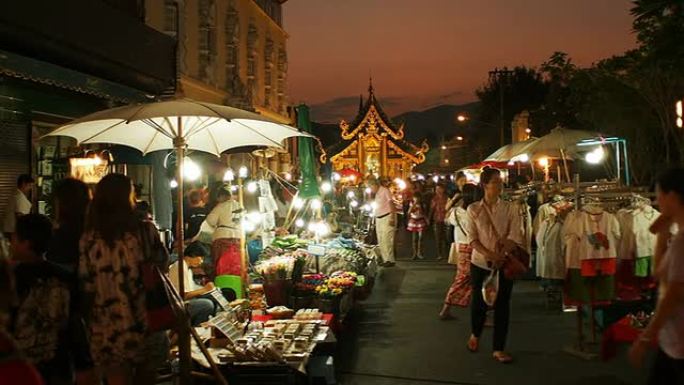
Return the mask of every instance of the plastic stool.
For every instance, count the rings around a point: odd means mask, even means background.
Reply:
[[[244,298],[243,288],[242,281],[240,276],[232,275],[221,275],[216,277],[214,283],[217,288],[222,289],[229,289],[235,292],[236,298]]]

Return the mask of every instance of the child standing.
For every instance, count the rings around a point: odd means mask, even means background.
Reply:
[[[409,218],[407,228],[408,231],[412,233],[413,256],[412,260],[424,259],[422,252],[422,240],[423,232],[428,225],[426,216],[422,204],[422,198],[419,193],[415,193],[409,207]]]

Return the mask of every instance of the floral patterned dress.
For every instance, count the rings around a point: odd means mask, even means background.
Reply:
[[[71,292],[74,278],[58,266],[46,261],[37,263],[20,263],[15,267],[14,275],[19,302],[18,306],[13,313],[12,330],[17,345],[29,361],[35,364],[46,364],[51,362],[63,365],[64,356],[59,356],[59,350],[64,347],[70,312]]]
[[[144,256],[138,237],[128,233],[111,247],[101,238],[92,232],[87,232],[81,239],[81,255],[79,267],[79,275],[82,293],[93,305],[89,308],[84,309],[85,317],[90,334],[90,347],[93,361],[96,367],[113,367],[140,359],[139,351],[143,349],[143,342],[146,335],[146,316],[145,295],[140,270]]]

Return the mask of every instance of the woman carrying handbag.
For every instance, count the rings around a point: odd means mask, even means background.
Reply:
[[[522,222],[515,208],[511,203],[503,201],[500,196],[504,187],[500,170],[488,168],[481,173],[481,185],[485,195],[481,201],[471,204],[467,210],[468,216],[467,229],[469,245],[473,248],[471,263],[471,279],[473,292],[471,306],[471,324],[472,332],[466,347],[472,352],[479,350],[479,340],[485,324],[488,306],[482,294],[483,284],[487,278],[503,266],[507,259],[506,254],[511,250],[517,250],[524,242]],[[494,303],[494,325],[493,358],[501,363],[510,363],[514,359],[504,351],[508,332],[510,313],[510,304],[513,282],[506,274],[499,274],[498,289]]]

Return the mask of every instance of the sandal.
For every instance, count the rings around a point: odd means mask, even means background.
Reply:
[[[468,350],[472,353],[474,353],[478,351],[479,347],[479,341],[477,337],[471,336],[468,341],[466,346]]]
[[[456,319],[455,318],[452,314],[448,313],[444,314],[440,313],[439,315],[439,319],[443,321],[452,320]]]
[[[502,351],[498,351],[493,353],[493,358],[498,362],[504,364],[508,364],[512,362],[513,362],[513,357],[506,353]]]

